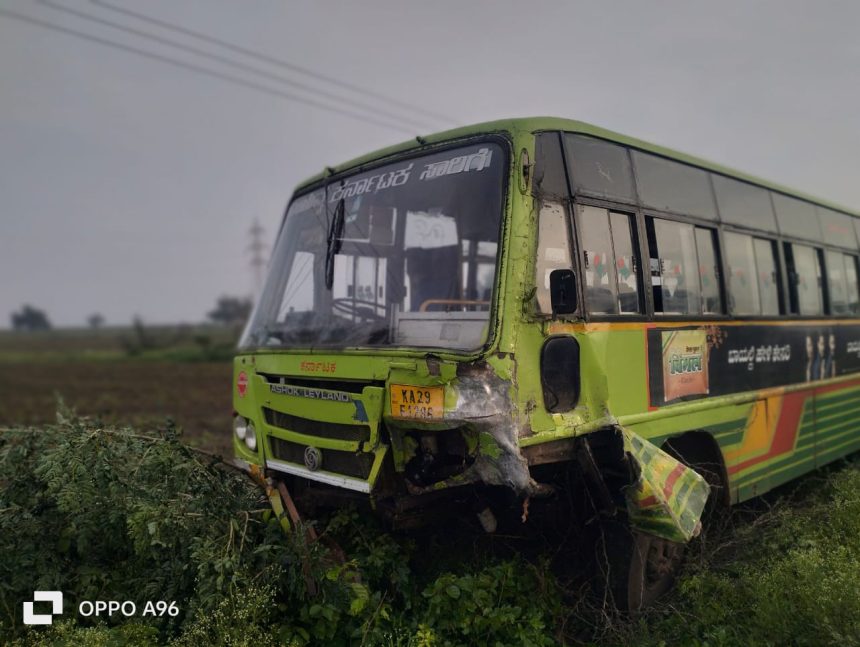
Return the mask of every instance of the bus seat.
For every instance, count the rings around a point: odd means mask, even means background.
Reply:
[[[410,311],[418,311],[422,303],[433,300],[445,300],[460,299],[460,293],[458,283],[459,246],[447,246],[431,248],[413,248],[406,251],[407,269],[410,281]]]
[[[624,313],[634,313],[639,311],[639,301],[637,292],[627,286],[624,286],[628,289],[619,293],[619,301],[620,311]]]
[[[688,291],[678,287],[671,296],[666,289],[663,292],[663,298],[664,312],[682,313],[687,312],[688,300]]]
[[[587,305],[589,312],[596,313],[603,313],[610,314],[616,312],[615,299],[612,291],[606,288],[600,287],[588,287],[586,292],[587,300]]]

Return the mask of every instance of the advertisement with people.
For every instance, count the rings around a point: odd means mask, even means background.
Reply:
[[[649,392],[651,405],[655,406],[713,395],[723,395],[776,386],[834,378],[860,369],[860,325],[809,325],[800,323],[796,325],[717,325],[671,329],[653,328],[648,331]]]

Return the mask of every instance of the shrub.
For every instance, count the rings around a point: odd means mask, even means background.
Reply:
[[[423,536],[432,549],[416,548],[417,540],[383,532],[373,518],[345,509],[316,524],[325,541],[307,545],[302,532],[284,536],[260,490],[242,473],[183,444],[178,430],[169,424],[153,435],[112,428],[62,412],[56,425],[39,429],[6,429],[0,436],[0,642],[16,645],[199,645],[384,645],[392,647],[446,647],[450,645],[547,645],[600,639],[603,644],[778,645],[860,645],[860,473],[853,467],[810,475],[791,496],[774,496],[733,513],[729,531],[711,532],[697,545],[675,592],[660,607],[627,620],[562,589],[547,559],[498,558],[488,551],[457,549],[454,542],[437,542],[431,528]],[[178,616],[88,619],[76,615],[81,600],[132,600],[140,609],[147,600],[176,601]],[[39,589],[60,589],[66,597],[65,613],[52,628],[28,628],[21,625],[21,603]],[[329,538],[340,544],[350,560],[343,564],[326,548]],[[317,596],[307,595],[306,576],[316,582]]]
[[[551,577],[516,559],[473,566],[476,572],[417,575],[410,566],[411,542],[382,532],[376,523],[348,510],[334,515],[320,530],[341,543],[352,560],[342,565],[320,542],[306,546],[303,532],[286,536],[271,516],[265,496],[245,475],[215,459],[185,446],[171,424],[154,436],[109,427],[64,413],[54,427],[6,430],[0,439],[0,637],[23,644],[73,644],[111,645],[156,643],[248,645],[365,644],[415,645],[492,644],[544,645],[559,607]],[[77,604],[83,600],[133,600],[140,611],[148,600],[176,601],[179,615],[93,620],[77,616]],[[64,591],[66,620],[45,631],[21,626],[21,602],[40,589]],[[307,594],[304,569],[320,590],[313,598]],[[536,597],[539,578],[545,593]]]
[[[87,420],[64,418],[55,426],[42,429],[7,430],[0,440],[0,623],[7,635],[22,635],[21,604],[36,589],[63,590],[66,600],[66,614],[75,614],[78,600],[132,600],[141,609],[147,600],[176,601],[181,613],[176,617],[140,619],[142,624],[156,628],[161,639],[177,635],[185,625],[199,627],[200,616],[224,610],[224,599],[240,599],[245,591],[253,591],[252,601],[271,591],[283,610],[278,620],[299,635],[314,638],[318,623],[309,617],[301,570],[303,556],[307,557],[313,573],[323,584],[322,596],[328,605],[340,604],[349,612],[351,600],[349,591],[337,577],[323,577],[327,568],[320,545],[308,550],[286,537],[266,513],[267,505],[258,488],[243,474],[180,443],[177,430],[168,425],[158,436],[139,435],[128,429],[108,429]]]

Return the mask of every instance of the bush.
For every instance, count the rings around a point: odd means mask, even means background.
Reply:
[[[669,645],[860,645],[860,474],[854,466],[808,476],[790,496],[774,496],[734,512],[728,531],[709,533],[696,545],[676,591],[663,604],[635,618],[623,618],[562,589],[547,559],[499,558],[484,550],[455,549],[426,530],[427,548],[408,538],[383,532],[373,519],[345,509],[316,524],[325,541],[306,545],[303,532],[284,536],[257,486],[236,470],[183,444],[178,430],[169,424],[153,436],[114,428],[63,413],[56,425],[44,428],[3,430],[0,440],[0,642],[18,645],[255,645],[383,645],[395,647],[440,647],[452,645],[545,645],[598,640],[604,644]],[[176,601],[178,616],[88,619],[76,615],[81,600],[132,600],[140,609],[147,600]],[[51,628],[22,627],[21,602],[40,589],[64,591],[66,611]],[[326,547],[329,538],[340,544],[351,561],[340,563]],[[317,596],[307,594],[305,577],[316,582]]]
[[[543,596],[536,596],[537,570],[519,560],[473,565],[477,573],[429,573],[424,581],[410,568],[411,543],[383,533],[374,522],[348,510],[333,516],[320,532],[341,542],[353,561],[338,564],[321,542],[306,546],[301,532],[286,537],[271,515],[264,495],[244,474],[181,443],[178,430],[168,424],[158,435],[139,434],[130,429],[113,429],[63,413],[57,425],[40,429],[7,429],[0,440],[0,635],[23,644],[136,644],[172,642],[177,645],[355,644],[446,645],[465,643],[543,645],[559,606],[551,578],[542,573]],[[140,611],[147,600],[175,601],[180,611],[177,616],[104,619],[97,621],[77,616],[77,604],[83,600],[132,600]],[[64,621],[47,630],[23,627],[20,604],[38,589],[63,590],[66,604]],[[303,569],[307,569],[320,591],[314,598],[307,595]]]
[[[321,546],[307,551],[285,537],[265,512],[267,505],[258,488],[241,473],[180,443],[176,430],[168,425],[159,436],[139,435],[128,429],[108,429],[84,420],[66,418],[53,428],[5,431],[0,449],[0,609],[5,635],[23,635],[20,603],[38,589],[63,590],[66,600],[66,616],[75,615],[80,600],[132,600],[141,610],[147,600],[175,601],[181,611],[177,617],[139,619],[142,624],[155,628],[161,640],[178,635],[185,626],[199,626],[199,619],[223,608],[224,601],[253,591],[252,600],[270,592],[286,610],[278,619],[289,630],[312,639],[315,623],[304,618],[305,596],[301,574],[302,555],[307,555],[314,575],[324,584],[322,593],[332,600],[348,599],[338,578],[325,578]]]

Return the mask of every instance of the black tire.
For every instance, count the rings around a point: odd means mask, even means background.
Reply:
[[[685,544],[674,542],[630,528],[626,522],[621,520],[607,520],[603,525],[603,558],[599,560],[604,569],[600,576],[604,593],[610,594],[612,603],[620,611],[634,613],[649,607],[672,588],[681,565],[686,548]]]

